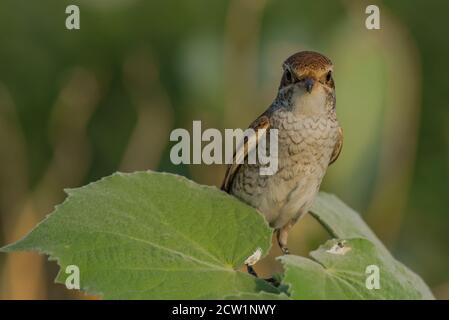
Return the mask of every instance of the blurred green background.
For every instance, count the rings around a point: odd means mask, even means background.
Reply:
[[[182,174],[200,183],[219,185],[226,169],[224,165],[174,166],[169,159],[169,132],[180,126],[191,130],[192,120],[202,120],[204,128],[244,128],[272,102],[280,80],[282,62],[288,55],[301,50],[317,50],[330,57],[335,65],[338,116],[345,133],[344,148],[339,160],[329,170],[321,189],[334,193],[360,212],[396,257],[422,276],[438,298],[449,299],[449,114],[448,97],[449,43],[447,39],[449,1],[350,1],[200,0],[178,1],[106,0],[68,1],[64,0],[0,0],[0,246],[20,238],[65,198],[63,188],[80,186],[114,172],[151,169]],[[52,283],[57,271],[56,263],[34,253],[0,254],[0,299],[86,298]],[[305,255],[329,236],[312,218],[306,217],[294,229],[290,237],[291,251]],[[82,29],[69,31],[65,27],[65,7],[70,4],[80,5]],[[369,3],[380,6],[381,30],[367,30],[365,8]],[[272,254],[257,266],[258,272],[269,274],[280,269],[273,259],[280,252],[274,249]]]

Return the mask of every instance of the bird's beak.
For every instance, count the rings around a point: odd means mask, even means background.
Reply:
[[[311,93],[312,90],[314,85],[315,81],[313,78],[309,77],[308,77],[304,79],[304,86],[308,93]]]

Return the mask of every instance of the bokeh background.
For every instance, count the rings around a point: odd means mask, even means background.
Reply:
[[[292,53],[304,49],[320,51],[332,59],[335,66],[338,116],[345,132],[344,148],[339,160],[330,168],[322,189],[336,194],[360,213],[396,257],[422,276],[438,298],[449,299],[449,81],[448,2],[432,0],[351,1],[199,0],[179,1],[101,0],[70,1],[62,0],[0,0],[0,246],[19,239],[65,198],[63,189],[81,186],[117,171],[154,170],[178,173],[204,184],[220,185],[225,165],[172,165],[169,159],[169,132],[177,127],[192,128],[192,120],[202,120],[204,128],[244,128],[270,104],[276,93],[281,74],[281,62]],[[0,299],[87,298],[52,283],[57,271],[56,263],[34,253],[0,254]],[[310,216],[294,227],[290,240],[291,251],[305,256],[329,236]],[[70,4],[78,4],[81,11],[81,30],[71,32],[65,28],[65,7]],[[375,3],[381,8],[381,30],[365,29],[365,6]],[[278,271],[280,267],[272,258],[281,253],[274,247],[272,254],[256,267],[264,275]]]

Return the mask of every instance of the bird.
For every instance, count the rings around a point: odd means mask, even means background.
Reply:
[[[233,161],[228,167],[221,188],[222,190],[236,197],[261,212],[275,233],[278,244],[283,254],[289,254],[288,243],[288,233],[295,223],[310,210],[329,165],[335,162],[339,156],[343,145],[343,132],[337,119],[335,86],[332,61],[325,56],[315,51],[301,51],[290,56],[283,62],[283,72],[277,94],[273,102],[249,127],[256,132],[263,130],[268,138],[273,129],[277,129],[278,141],[278,170],[272,175],[261,175],[259,169],[263,164]],[[234,154],[234,161],[239,151],[247,157],[252,148],[257,148],[259,144],[258,135],[256,141],[250,145],[247,139]],[[255,271],[248,269],[251,274]]]

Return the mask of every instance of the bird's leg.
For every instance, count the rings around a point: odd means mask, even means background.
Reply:
[[[286,224],[286,225],[279,229],[277,229],[277,234],[276,232],[278,244],[284,255],[285,254],[289,254],[289,249],[287,248],[288,234],[289,231],[293,225],[292,221]]]

